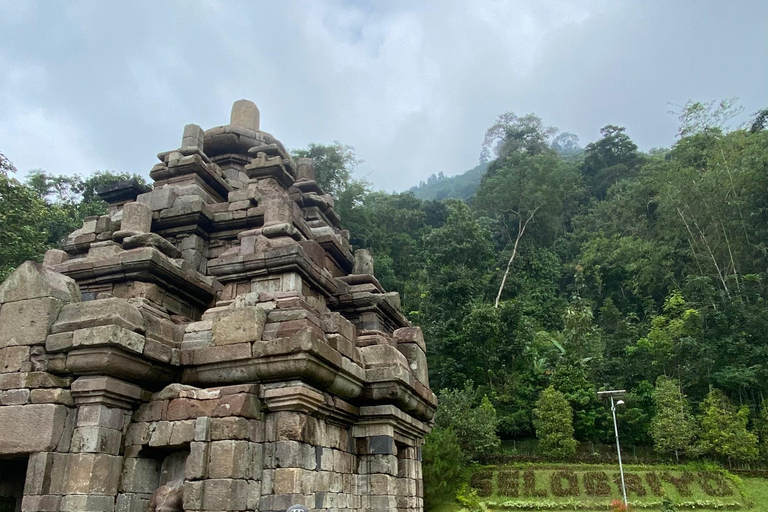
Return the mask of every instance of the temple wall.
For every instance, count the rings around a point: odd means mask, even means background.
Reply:
[[[152,169],[153,190],[128,182],[99,191],[109,206],[107,214],[89,218],[40,264],[25,262],[0,285],[0,512],[143,511],[281,511],[298,504],[310,510],[422,511],[421,445],[436,409],[436,398],[429,388],[424,338],[401,314],[398,294],[386,292],[373,275],[373,260],[367,251],[353,251],[333,209],[333,198],[322,193],[314,180],[314,163],[307,158],[294,162],[275,138],[258,128],[258,108],[241,100],[232,111],[232,124],[207,130],[188,124],[179,149],[159,154],[161,162]]]

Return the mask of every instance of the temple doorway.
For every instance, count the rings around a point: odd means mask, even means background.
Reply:
[[[21,506],[27,468],[28,458],[22,459],[0,459],[0,512],[21,512]]]

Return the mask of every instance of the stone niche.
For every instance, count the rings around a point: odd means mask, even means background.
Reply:
[[[334,208],[334,199],[316,184],[312,159],[293,160],[278,139],[261,129],[259,109],[246,99],[234,104],[229,124],[205,130],[191,123],[184,128],[180,147],[158,154],[159,162],[150,171],[152,189],[130,182],[114,184],[99,193],[109,206],[106,214],[87,218],[57,249],[48,251],[42,264],[25,262],[0,285],[0,511],[50,512],[91,511],[282,511],[296,504],[312,510],[422,510],[421,444],[431,427],[437,400],[429,388],[425,339],[401,314],[399,295],[386,292],[373,274],[375,264],[368,250],[353,251]]]

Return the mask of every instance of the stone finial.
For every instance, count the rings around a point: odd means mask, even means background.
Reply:
[[[259,110],[255,104],[249,100],[241,99],[234,103],[231,111],[230,124],[236,126],[247,128],[256,131],[260,130],[260,114]]]
[[[204,132],[202,128],[195,124],[187,124],[184,128],[182,143],[182,147],[198,147],[202,152],[204,145]]]
[[[58,265],[68,260],[69,259],[68,255],[65,251],[58,249],[50,249],[45,252],[43,262],[43,266],[50,267]]]
[[[373,258],[370,251],[367,249],[359,249],[354,252],[354,259],[353,274],[367,274],[374,275],[374,265]]]
[[[297,179],[300,180],[304,179],[307,180],[315,180],[315,160],[312,158],[297,158]]]

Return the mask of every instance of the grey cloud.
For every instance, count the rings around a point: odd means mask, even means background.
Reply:
[[[56,173],[88,173],[101,168],[148,174],[157,152],[178,146],[183,124],[194,122],[208,128],[226,122],[232,101],[244,97],[256,101],[262,112],[262,126],[291,147],[336,140],[355,146],[365,163],[359,171],[381,189],[403,190],[434,172],[457,173],[475,166],[484,131],[501,111],[536,112],[546,123],[578,134],[583,144],[599,136],[599,128],[608,123],[622,124],[643,149],[673,143],[677,121],[667,114],[667,102],[740,96],[748,114],[768,104],[768,37],[765,30],[768,5],[758,1],[721,4],[702,2],[499,2],[494,0],[423,2],[132,2],[0,2],[0,148],[23,171],[40,166]]]

